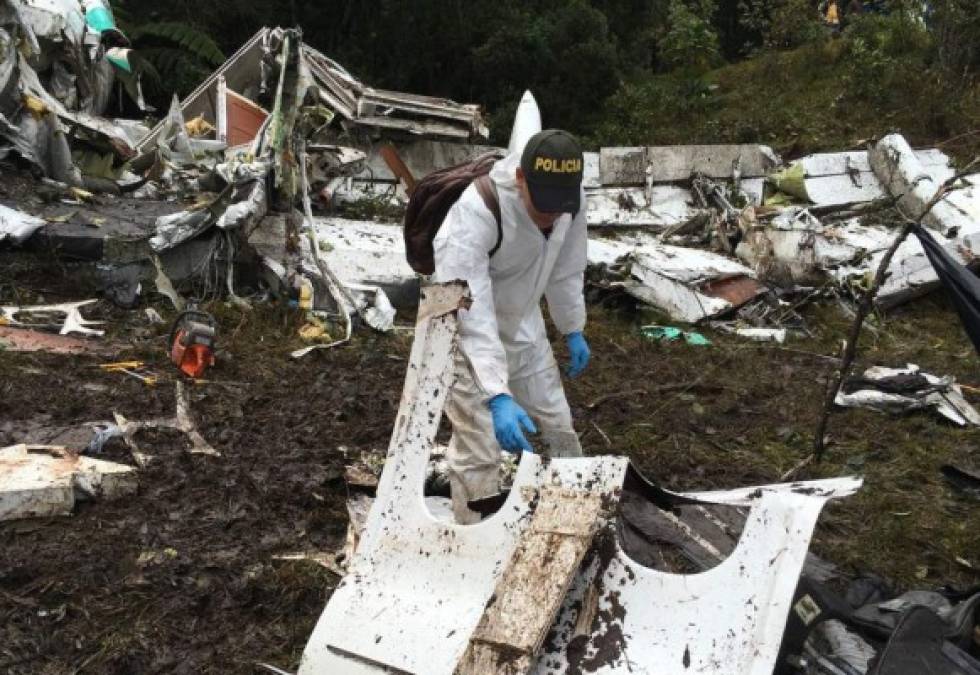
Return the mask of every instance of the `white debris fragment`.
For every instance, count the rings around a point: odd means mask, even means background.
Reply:
[[[921,371],[918,365],[909,364],[903,369],[873,367],[866,370],[856,388],[846,394],[843,388],[838,393],[834,403],[843,407],[865,407],[882,412],[901,413],[933,407],[941,415],[961,426],[980,426],[980,413],[964,399],[961,389],[952,376],[938,377]]]
[[[850,478],[681,495],[704,502],[750,508],[746,525],[730,558],[713,569],[692,576],[666,573],[635,563],[617,543],[616,508],[602,509],[619,501],[629,471],[642,480],[622,457],[562,458],[544,464],[538,455],[524,453],[502,509],[476,525],[461,525],[438,518],[423,498],[422,489],[451,375],[457,321],[443,312],[460,304],[460,289],[427,286],[399,414],[378,488],[350,563],[350,575],[333,593],[304,651],[298,673],[399,671],[433,673],[500,672],[501,668],[474,667],[473,654],[498,649],[520,665],[520,672],[571,672],[586,660],[605,673],[625,673],[666,663],[687,664],[701,673],[726,674],[736,662],[740,673],[771,674],[815,522],[826,500],[855,493],[862,481]],[[542,552],[532,562],[568,575],[566,583],[509,573],[527,561],[526,549]],[[610,548],[579,564],[599,529]],[[496,631],[505,641],[487,639],[490,625],[512,626],[519,619],[519,631]],[[529,596],[525,584],[543,588],[542,594]]]
[[[0,243],[10,240],[15,244],[21,244],[47,223],[45,220],[6,206],[0,205]]]
[[[751,340],[761,342],[774,342],[780,344],[785,343],[788,335],[788,330],[781,328],[772,328],[738,327],[729,323],[718,322],[711,324],[722,331],[742,337]]]
[[[894,231],[881,227],[861,226],[859,217],[826,226],[806,208],[793,206],[784,209],[767,224],[750,219],[744,220],[743,239],[736,248],[735,254],[753,269],[760,278],[776,283],[790,285],[795,283],[814,284],[824,282],[833,270],[853,263],[858,264],[870,253],[886,250],[894,238]]]
[[[641,227],[659,232],[688,222],[699,217],[707,218],[707,211],[693,206],[691,194],[689,190],[675,186],[654,186],[649,192],[643,188],[632,187],[626,188],[610,188],[606,187],[587,190],[587,209],[586,216],[589,227],[618,226]]]
[[[82,316],[80,308],[96,303],[96,299],[84,301],[46,305],[18,306],[0,306],[0,323],[13,326],[32,328],[60,325],[60,335],[66,335],[72,333],[94,336],[104,336],[104,330],[90,328],[89,326],[101,325],[105,322],[87,320]]]
[[[675,321],[691,323],[714,317],[736,308],[762,293],[766,288],[755,279],[753,271],[738,262],[707,251],[662,244],[649,234],[634,233],[615,239],[589,239],[588,258],[591,265],[622,265],[629,269],[629,278],[621,284],[633,296],[665,312]]]
[[[909,218],[916,219],[944,182],[953,175],[950,167],[943,167],[938,171],[931,171],[922,163],[903,137],[898,134],[891,134],[882,139],[871,149],[869,157],[872,168],[892,195],[900,196],[898,202]],[[933,207],[923,220],[925,225],[947,237],[980,232],[980,190],[969,185],[951,193]]]
[[[542,123],[540,110],[534,95],[527,89],[522,96],[517,108],[508,147],[508,153],[519,152],[523,150],[528,140],[536,133],[542,130]]]
[[[112,499],[135,493],[138,485],[134,468],[120,464],[81,456],[63,447],[20,444],[0,449],[0,521],[23,518],[60,516],[70,514],[77,498],[99,498]]]

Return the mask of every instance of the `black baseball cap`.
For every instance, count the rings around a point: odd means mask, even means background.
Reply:
[[[581,185],[583,177],[583,155],[580,143],[570,134],[561,130],[550,129],[539,132],[530,138],[526,145],[521,158],[521,167],[526,181],[533,206],[539,211],[546,213],[577,213],[581,207]]]

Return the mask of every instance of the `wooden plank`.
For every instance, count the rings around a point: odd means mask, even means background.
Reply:
[[[554,621],[557,612],[599,526],[603,513],[600,493],[554,488],[543,488],[530,526],[508,564],[456,670],[456,675],[474,675],[488,673],[515,675],[529,672],[534,659]]]
[[[410,197],[416,186],[416,180],[412,173],[401,159],[397,150],[394,145],[390,143],[385,143],[380,149],[380,154],[390,170],[402,183],[406,192]]]

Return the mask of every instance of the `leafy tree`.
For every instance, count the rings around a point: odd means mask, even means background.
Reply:
[[[532,89],[541,107],[545,125],[580,130],[586,128],[601,116],[603,101],[618,88],[617,53],[608,33],[608,26],[603,15],[583,0],[556,3],[538,14],[525,10],[518,20],[507,22],[474,50],[474,71],[487,105],[497,111],[492,126],[505,135],[509,131],[511,116],[523,90]]]
[[[976,72],[980,64],[980,4],[975,0],[940,0],[934,3],[934,13],[927,18],[934,29],[936,51],[939,64],[947,74],[957,78],[968,76]]]
[[[761,46],[782,49],[795,48],[824,36],[826,32],[820,22],[818,13],[812,0],[738,0],[743,24],[761,38]]]
[[[151,100],[158,109],[166,108],[173,93],[180,95],[187,94],[216,67],[225,61],[225,55],[206,29],[183,21],[145,19],[146,15],[136,5],[129,2],[117,2],[113,12],[117,23],[132,41],[135,51],[134,66],[143,77]]]
[[[667,69],[680,69],[693,74],[700,74],[717,65],[721,60],[718,36],[712,24],[712,20],[716,7],[715,0],[671,0],[669,7],[666,28],[659,42],[660,64]]]

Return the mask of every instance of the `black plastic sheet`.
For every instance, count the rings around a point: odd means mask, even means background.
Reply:
[[[914,231],[948,295],[952,301],[960,318],[961,322],[976,350],[980,355],[980,279],[970,270],[955,259],[925,228],[918,226]]]

